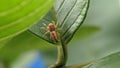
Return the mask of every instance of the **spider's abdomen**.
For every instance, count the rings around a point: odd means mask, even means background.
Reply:
[[[56,42],[58,41],[58,35],[56,31],[53,31],[49,33],[51,34],[51,35]]]

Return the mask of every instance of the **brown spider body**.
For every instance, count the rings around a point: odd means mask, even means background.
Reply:
[[[50,34],[55,41],[57,42],[58,40],[58,34],[57,34],[55,25],[53,23],[49,23],[47,29],[48,27],[48,29],[50,33]]]

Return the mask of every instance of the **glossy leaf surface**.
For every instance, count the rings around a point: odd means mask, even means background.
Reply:
[[[88,4],[89,4],[88,0],[57,0],[57,1],[53,9],[51,9],[51,10],[45,17],[32,27],[31,26],[30,31],[37,35],[38,36],[52,43],[56,43],[54,42],[54,38],[51,38],[51,37],[50,33],[46,33],[48,34],[45,33],[49,30],[45,29],[42,29],[40,28],[44,26],[43,23],[47,25],[51,22],[54,21],[56,25],[58,21],[58,25],[56,29],[56,33],[57,31],[59,36],[61,39],[59,40],[63,39],[61,40],[65,42],[63,43],[68,43],[71,39],[75,32],[83,22],[86,15],[87,10],[88,8]]]
[[[14,36],[26,30],[27,29],[42,17],[46,14],[51,7],[52,7],[54,0],[8,0],[10,1],[6,0],[1,0],[0,3],[0,7],[1,5],[0,10],[0,41]]]

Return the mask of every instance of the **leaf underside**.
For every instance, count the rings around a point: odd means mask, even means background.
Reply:
[[[47,25],[51,22],[54,21],[56,25],[56,22],[58,22],[58,26],[57,28],[61,30],[59,31],[57,31],[59,36],[62,40],[63,41],[67,44],[69,42],[76,31],[83,22],[85,18],[88,8],[89,4],[89,0],[57,0],[55,5],[54,6],[44,18],[40,20],[37,24],[33,25],[29,30],[33,33],[39,37],[40,37],[49,42],[55,44],[53,43],[57,43],[53,40],[54,39],[50,37],[50,33],[46,34],[44,34],[48,31],[40,28],[43,27],[43,23]]]

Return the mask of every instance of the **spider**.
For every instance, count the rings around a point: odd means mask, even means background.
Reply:
[[[56,42],[58,42],[58,31],[57,33],[58,22],[56,23],[53,21],[47,25],[44,23],[42,24],[45,26],[40,28],[47,30],[46,31],[43,36],[44,36],[49,33],[50,35],[50,40],[51,38]]]

